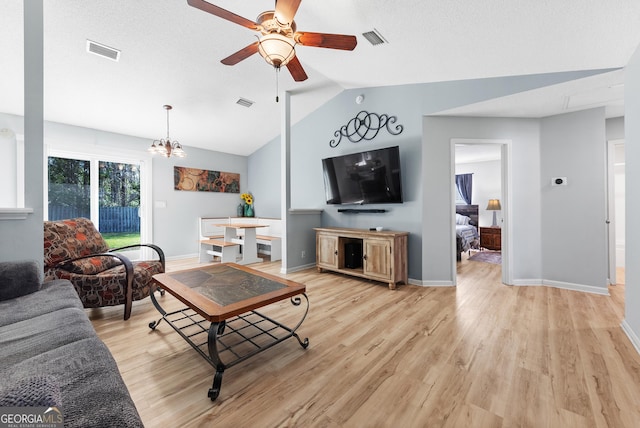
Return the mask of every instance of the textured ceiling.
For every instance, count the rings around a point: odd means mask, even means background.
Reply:
[[[640,0],[591,1],[577,0],[551,1],[511,0],[486,0],[478,3],[465,0],[343,0],[303,1],[295,18],[299,30],[357,35],[358,45],[353,52],[299,46],[296,52],[310,79],[296,84],[285,69],[279,75],[257,54],[232,67],[222,65],[219,60],[255,41],[255,32],[188,6],[186,0],[45,0],[45,119],[152,139],[165,136],[165,104],[171,104],[171,135],[183,144],[247,156],[279,134],[281,105],[275,103],[276,89],[292,91],[292,119],[295,123],[344,89],[589,69],[624,67],[640,41]],[[598,105],[609,105],[608,115],[621,114],[623,73],[617,72],[540,92],[523,94],[450,112],[456,114],[520,115],[536,117]],[[0,7],[0,53],[0,112],[22,114],[22,0],[2,0]],[[271,0],[210,0],[215,4],[253,21],[261,11],[274,8]],[[87,38],[123,51],[119,63],[85,52]],[[389,43],[373,47],[361,34],[376,28]],[[250,109],[235,104],[239,96],[256,102]]]

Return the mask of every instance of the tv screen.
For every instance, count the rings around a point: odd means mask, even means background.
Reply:
[[[322,160],[326,200],[327,204],[365,204],[388,203],[402,203],[401,173],[399,151],[399,146],[386,148],[328,158]]]

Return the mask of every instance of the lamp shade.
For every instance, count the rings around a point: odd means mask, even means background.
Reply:
[[[277,68],[284,66],[295,56],[295,51],[294,47],[295,43],[291,38],[282,35],[278,33],[270,33],[261,37],[259,42],[258,49],[261,56],[270,64]]]
[[[486,210],[490,210],[494,211],[497,210],[501,210],[501,206],[500,201],[499,199],[490,199],[487,206]]]

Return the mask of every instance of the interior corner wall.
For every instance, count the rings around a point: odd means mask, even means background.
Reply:
[[[453,217],[452,185],[454,172],[451,163],[451,138],[512,140],[511,161],[512,181],[511,185],[512,191],[511,203],[513,243],[521,242],[527,245],[513,245],[512,271],[514,280],[529,281],[541,281],[540,236],[540,194],[539,190],[540,164],[539,146],[540,132],[539,120],[535,119],[426,116],[423,120],[423,214],[423,277],[429,283],[454,281],[451,268],[455,260],[455,251],[451,236]]]
[[[606,137],[604,107],[549,117],[541,119],[541,179],[540,183],[542,218],[542,266],[545,283],[556,286],[607,294],[607,245],[605,223],[606,196],[605,189],[605,171]],[[566,177],[568,185],[552,186],[553,177]]]
[[[626,173],[626,208],[625,215],[627,219],[634,219],[640,207],[640,45],[627,65],[625,73],[625,151]],[[633,221],[628,221],[626,225],[625,298],[625,320],[623,324],[637,349],[640,353],[640,264],[638,260],[640,253],[640,223]]]
[[[248,191],[253,194],[255,201],[255,213],[256,217],[281,218],[281,202],[280,175],[281,167],[280,138],[276,138],[258,150],[251,154],[248,158],[248,183],[246,189],[241,189],[242,192]]]
[[[154,242],[164,250],[167,257],[183,257],[196,255],[199,250],[199,217],[234,217],[237,213],[237,207],[241,201],[238,193],[183,191],[174,190],[174,166],[229,172],[240,174],[240,189],[247,189],[247,157],[184,146],[187,158],[167,159],[163,157],[154,158],[153,163],[153,224]],[[159,201],[165,204],[155,204]]]

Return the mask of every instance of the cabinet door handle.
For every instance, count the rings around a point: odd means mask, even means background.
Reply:
[[[336,249],[334,252],[334,255],[338,255],[338,251]]]
[[[367,260],[367,256],[365,253],[363,256],[363,260]]]

